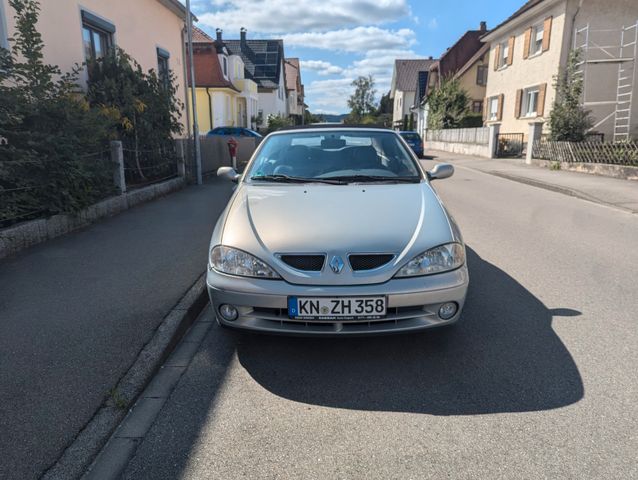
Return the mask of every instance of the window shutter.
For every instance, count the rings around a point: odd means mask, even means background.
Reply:
[[[508,45],[509,50],[508,55],[508,59],[507,63],[508,65],[512,65],[513,61],[515,40],[515,36],[511,36],[509,39],[509,47]]]
[[[550,49],[550,45],[552,22],[553,17],[549,16],[551,17],[546,18],[544,22],[543,38],[542,45],[542,51],[544,52]]]
[[[483,122],[487,122],[486,121],[488,117],[489,102],[490,98],[486,97],[483,102],[483,110],[482,114]]]
[[[503,120],[502,119],[503,109],[504,98],[504,94],[500,94],[498,97],[497,119],[499,121]]]
[[[537,103],[538,101],[537,108],[537,116],[539,117],[543,117],[544,115],[546,95],[547,85],[545,82],[544,84],[540,85],[539,88],[539,93]]]
[[[526,59],[529,57],[530,48],[531,42],[532,31],[532,27],[530,27],[525,33],[524,46],[523,58]]]
[[[515,115],[515,119],[516,117],[517,119],[521,117],[522,102],[523,96],[523,91],[522,89],[518,89],[516,93]]]
[[[501,51],[501,46],[499,43],[496,47],[495,51],[494,49],[495,54],[494,65],[494,69],[495,71],[498,70],[499,66],[499,62]]]

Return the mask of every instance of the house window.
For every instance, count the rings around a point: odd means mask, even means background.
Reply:
[[[533,87],[524,90],[523,95],[522,102],[522,115],[526,117],[536,117],[538,109],[539,87]]]
[[[157,48],[158,74],[158,78],[165,89],[168,89],[170,85],[170,75],[169,60],[170,56],[169,52],[160,48]]]
[[[0,48],[9,49],[6,22],[4,14],[4,9],[3,2],[0,2]]]
[[[476,81],[477,85],[479,85],[483,86],[487,85],[488,67],[487,65],[479,65],[477,69],[477,77]]]
[[[500,68],[504,67],[508,64],[509,54],[510,56],[509,47],[509,42],[507,41],[500,44],[500,48],[499,49],[500,53],[498,61],[498,67]]]
[[[228,66],[227,57],[225,56],[224,55],[222,59],[223,69],[223,73],[224,77],[228,77]]]
[[[481,100],[474,100],[472,103],[472,112],[475,113],[482,113],[483,111],[483,101]]]
[[[495,121],[493,120],[498,120],[498,113],[499,101],[498,97],[491,97],[489,100],[489,109],[488,120]]]
[[[532,30],[529,55],[531,56],[542,52],[543,45],[544,31],[544,22],[534,26]]]
[[[110,51],[113,46],[113,33],[116,31],[114,25],[107,22],[96,16],[82,10],[82,27],[83,43],[86,61],[96,60],[103,57]]]

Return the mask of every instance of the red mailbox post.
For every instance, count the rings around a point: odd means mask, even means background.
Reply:
[[[227,141],[230,156],[231,158],[232,166],[235,171],[237,171],[237,154],[238,142],[232,137]]]

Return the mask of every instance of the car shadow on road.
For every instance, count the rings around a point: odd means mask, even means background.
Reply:
[[[278,337],[247,335],[236,345],[238,358],[242,365],[259,384],[271,392],[284,398],[309,404],[349,409],[424,413],[436,415],[463,415],[546,410],[570,405],[583,398],[584,390],[579,371],[570,354],[552,328],[552,317],[557,316],[578,316],[580,312],[564,308],[551,310],[509,275],[468,249],[471,284],[465,309],[460,323],[449,329],[427,331],[419,334],[368,338],[324,339]]]

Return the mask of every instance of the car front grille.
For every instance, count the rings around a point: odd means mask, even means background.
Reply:
[[[281,255],[280,258],[284,263],[297,270],[306,271],[321,271],[325,261],[325,255],[320,254],[302,255],[298,255]]]
[[[385,265],[393,259],[395,255],[389,254],[353,254],[349,256],[349,261],[353,271],[366,271],[375,269]]]
[[[365,324],[370,325],[384,323],[395,323],[405,319],[409,319],[418,316],[425,316],[430,314],[424,311],[420,306],[410,306],[408,307],[398,307],[388,308],[386,316],[378,319],[344,319],[340,320],[304,319],[291,319],[288,315],[288,310],[284,308],[265,308],[257,307],[253,309],[253,315],[261,319],[279,323],[315,325],[333,325],[337,322],[347,324]]]

